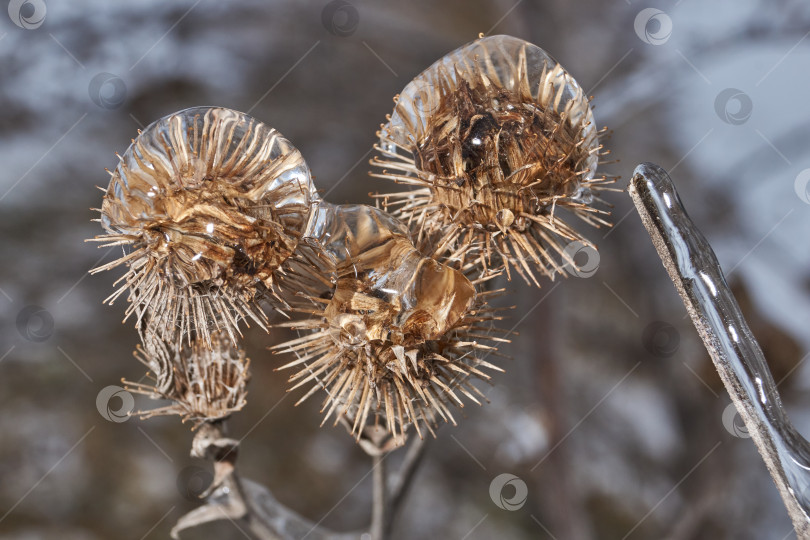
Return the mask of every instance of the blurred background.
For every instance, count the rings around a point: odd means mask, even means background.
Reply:
[[[805,235],[810,228],[810,104],[807,99],[810,58],[810,4],[803,2],[590,0],[577,2],[528,0],[421,2],[323,1],[139,2],[12,0],[0,15],[0,394],[0,538],[15,539],[165,538],[176,519],[197,505],[192,495],[206,479],[206,464],[187,457],[192,433],[175,418],[120,421],[106,412],[122,405],[121,395],[96,405],[103,388],[144,375],[131,353],[137,340],[132,324],[121,325],[125,302],[102,306],[119,271],[89,277],[86,271],[116,254],[82,242],[100,232],[90,208],[99,206],[108,175],[138,129],[171,112],[200,104],[241,109],[280,131],[302,151],[325,197],[334,203],[369,202],[368,192],[386,188],[366,175],[375,132],[393,107],[392,97],[432,62],[483,33],[516,35],[547,49],[593,96],[597,123],[612,130],[605,142],[618,162],[603,166],[624,188],[636,164],[651,160],[671,171],[688,211],[710,240],[763,347],[795,425],[809,435],[810,253]],[[611,194],[614,228],[584,231],[600,248],[600,269],[589,279],[572,278],[530,289],[517,280],[506,284],[516,308],[507,324],[521,334],[502,350],[512,358],[486,391],[490,404],[465,407],[458,427],[444,426],[431,445],[396,525],[396,538],[717,539],[787,539],[795,536],[772,481],[730,402],[625,192]],[[341,428],[319,427],[318,399],[296,408],[266,347],[290,336],[278,330],[269,336],[254,328],[245,341],[254,369],[247,408],[232,419],[233,435],[244,438],[239,461],[243,475],[268,486],[280,502],[336,531],[366,527],[371,494],[368,458]],[[183,534],[184,538],[242,538],[227,521]],[[505,472],[516,477],[492,498],[492,480]],[[524,504],[505,505],[522,482],[529,488]]]

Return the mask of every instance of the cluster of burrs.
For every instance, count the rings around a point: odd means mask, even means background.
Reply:
[[[613,179],[595,174],[601,150],[588,99],[570,75],[540,48],[516,38],[498,36],[479,39],[442,58],[413,80],[397,98],[395,110],[381,129],[374,175],[405,185],[400,192],[375,195],[381,207],[330,204],[319,197],[302,154],[277,131],[240,112],[214,107],[191,108],[162,118],[139,133],[114,170],[100,210],[104,245],[122,245],[124,256],[95,270],[126,267],[109,302],[127,294],[127,317],[135,320],[142,343],[135,355],[149,370],[149,383],[128,383],[131,390],[170,400],[170,405],[141,414],[178,414],[198,425],[218,421],[244,406],[250,366],[239,346],[241,324],[270,328],[268,310],[283,312],[297,337],[272,349],[291,358],[281,369],[294,368],[293,387],[309,386],[301,401],[322,391],[324,421],[343,422],[358,439],[369,429],[384,430],[395,446],[403,444],[408,427],[433,433],[440,420],[455,423],[452,409],[468,399],[479,404],[485,396],[472,382],[501,369],[489,361],[507,335],[496,328],[502,311],[489,302],[501,292],[490,287],[491,278],[514,272],[538,286],[537,275],[555,278],[571,260],[564,247],[575,240],[590,245],[565,219],[573,215],[596,227],[605,223],[598,193]]]

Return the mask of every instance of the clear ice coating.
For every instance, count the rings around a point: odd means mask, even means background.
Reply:
[[[478,39],[444,56],[411,81],[399,95],[395,109],[389,121],[383,128],[381,146],[386,151],[395,151],[390,141],[404,148],[418,144],[427,131],[432,116],[441,110],[443,104],[442,87],[456,87],[463,81],[471,84],[485,76],[488,83],[501,90],[526,97],[531,100],[538,110],[552,109],[558,113],[566,112],[568,123],[574,127],[583,126],[584,148],[590,152],[587,164],[588,171],[581,179],[588,180],[594,177],[597,164],[598,136],[588,98],[574,78],[543,49],[533,44],[511,36],[497,35]],[[496,99],[489,105],[494,108],[511,106]]]
[[[396,344],[413,340],[420,341],[437,339],[455,325],[471,306],[475,298],[475,287],[461,272],[423,256],[414,247],[404,224],[379,209],[364,205],[335,205],[319,200],[314,206],[302,240],[331,258],[335,268],[336,282],[332,299],[326,310],[326,316],[346,341],[389,340]]]
[[[277,131],[238,111],[215,107],[197,107],[170,114],[149,125],[132,142],[115,169],[101,207],[101,223],[107,233],[94,240],[131,248],[122,257],[92,271],[101,271],[124,265],[128,268],[108,302],[128,291],[127,317],[136,314],[138,328],[149,327],[169,342],[198,333],[207,340],[213,328],[225,329],[235,342],[239,321],[249,318],[265,328],[266,317],[257,303],[261,288],[273,285],[277,268],[293,254],[316,195],[308,167],[299,151]]]
[[[669,174],[656,165],[645,163],[636,168],[630,187],[630,194],[661,258],[680,294],[694,323],[710,354],[721,377],[763,458],[783,498],[799,538],[810,538],[810,444],[795,430],[787,415],[761,349],[743,317],[736,301],[730,290],[711,246],[687,215]]]
[[[282,219],[284,226],[300,232],[303,228],[310,201],[316,196],[309,169],[297,149],[276,130],[238,111],[217,107],[193,107],[164,117],[146,127],[123,155],[110,184],[112,195],[129,202],[131,216],[149,219],[162,215],[175,218],[172,211],[181,208],[180,203],[170,207],[171,201],[157,196],[171,191],[190,190],[203,186],[207,182],[224,179],[232,185],[250,179],[248,188],[239,196],[254,201],[268,200]],[[122,207],[110,205],[112,217],[102,213],[102,225],[119,227],[128,220],[119,215]],[[275,161],[283,157],[282,167]],[[255,217],[260,219],[265,216],[259,212]]]
[[[238,111],[214,107],[194,107],[169,115],[151,124],[141,132],[124,154],[114,173],[102,209],[102,224],[108,231],[145,237],[146,242],[165,242],[188,251],[189,263],[202,268],[204,261],[222,259],[221,250],[227,250],[238,244],[246,229],[266,223],[268,230],[282,228],[279,236],[294,237],[303,230],[311,201],[317,197],[308,167],[297,149],[277,131]],[[226,217],[217,206],[224,200],[246,217],[239,220],[236,212]],[[249,245],[238,246],[250,256],[250,246],[262,244],[258,235]],[[196,273],[202,280],[212,277],[209,270]]]

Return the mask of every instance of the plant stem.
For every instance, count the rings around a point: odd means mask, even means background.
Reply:
[[[386,481],[386,469],[385,460],[386,454],[382,454],[372,455],[373,477],[373,493],[372,516],[370,531],[373,540],[383,540],[385,533],[388,495]]]
[[[398,472],[391,480],[388,501],[388,506],[384,530],[384,536],[390,537],[394,522],[406,494],[410,486],[424,455],[427,444],[427,439],[415,438],[409,447]]]
[[[810,444],[794,429],[787,416],[762,351],[742,315],[709,243],[687,215],[669,175],[661,168],[651,163],[637,166],[629,188],[629,193],[658,253],[715,365],[717,370],[763,459],[778,489],[800,539],[810,539]]]

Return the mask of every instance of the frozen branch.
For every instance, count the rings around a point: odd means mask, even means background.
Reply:
[[[235,465],[239,441],[226,437],[224,420],[202,424],[196,434],[192,446],[191,456],[206,459],[214,462],[214,478],[211,485],[202,495],[207,502],[181,517],[171,531],[172,539],[179,540],[181,531],[215,521],[227,519],[243,532],[247,529],[257,540],[296,540],[302,538],[313,540],[346,540],[359,538],[364,532],[335,533],[307,520],[281,504],[266,487],[238,476]],[[393,477],[389,478],[385,461],[390,452],[398,448],[397,440],[384,430],[371,427],[364,430],[360,443],[361,447],[372,459],[373,489],[372,518],[369,530],[372,540],[380,540],[389,537],[394,518],[421,459],[425,445],[425,440],[417,439],[411,444],[400,468]]]
[[[810,444],[797,432],[788,419],[762,351],[743,317],[710,245],[688,216],[669,175],[657,165],[646,163],[637,166],[629,187],[629,193],[661,259],[683,302],[732,400],[740,414],[777,487],[800,539],[810,539]]]

